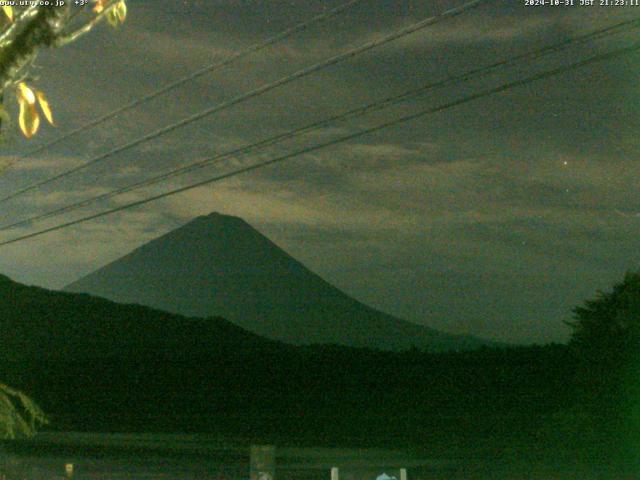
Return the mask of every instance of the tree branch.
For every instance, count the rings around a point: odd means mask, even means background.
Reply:
[[[19,31],[28,24],[28,22],[38,13],[38,6],[31,6],[20,12],[18,16],[7,27],[0,35],[0,48],[4,48],[12,42]]]
[[[0,49],[0,91],[4,91],[19,74],[22,69],[32,61],[40,47],[44,46],[49,47],[54,46],[56,40],[63,28],[65,19],[68,15],[68,7],[37,7],[37,10],[21,31],[17,32],[14,39],[7,45]]]
[[[110,10],[114,8],[120,0],[110,0],[106,7],[98,14],[84,24],[73,31],[62,34],[55,40],[54,47],[62,47],[78,39],[78,38],[92,30],[94,26],[98,24],[109,12]]]

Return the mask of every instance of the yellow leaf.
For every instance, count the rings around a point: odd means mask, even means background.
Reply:
[[[95,0],[96,5],[94,6],[93,10],[94,12],[99,14],[100,13],[103,11],[107,2],[107,0]]]
[[[36,97],[32,89],[26,85],[23,81],[18,84],[18,100],[27,102],[30,105],[35,105]]]
[[[13,7],[11,6],[2,6],[2,9],[4,13],[11,22],[12,22],[14,18]]]
[[[32,89],[23,82],[18,83],[17,96],[20,108],[19,117],[19,126],[25,137],[30,138],[37,132],[40,124],[40,117],[36,108],[36,95]]]
[[[121,0],[116,6],[115,8],[116,14],[121,24],[125,21],[127,14],[127,8],[125,0]]]
[[[48,122],[52,125],[54,124],[52,113],[50,106],[44,95],[42,91],[36,91],[37,98],[43,113]]]
[[[118,27],[119,23],[119,20],[115,11],[115,9],[111,9],[107,14],[107,20],[109,24],[113,27]]]
[[[31,138],[38,130],[40,123],[39,115],[34,104],[30,104],[22,98],[20,102],[19,125],[22,132],[26,138]]]
[[[115,6],[111,8],[107,14],[107,19],[110,25],[114,27],[118,27],[126,19],[127,11],[126,3],[122,0],[115,5]]]

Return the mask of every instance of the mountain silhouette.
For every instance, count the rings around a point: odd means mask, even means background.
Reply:
[[[333,344],[394,350],[416,347],[434,350],[467,349],[488,343],[470,336],[449,335],[427,327],[402,320],[369,307],[350,297],[324,280],[297,261],[242,219],[217,213],[195,218],[185,225],[149,242],[117,260],[65,287],[65,291],[88,293],[122,303],[140,304],[183,315],[198,317],[220,316],[258,335],[293,344]]]

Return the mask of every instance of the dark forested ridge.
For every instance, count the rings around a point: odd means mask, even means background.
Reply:
[[[572,401],[572,355],[564,345],[479,350],[456,353],[431,353],[415,349],[397,353],[329,345],[296,347],[261,338],[220,319],[191,319],[136,305],[122,305],[86,295],[55,292],[21,285],[3,276],[0,280],[0,367],[3,381],[31,394],[52,418],[51,428],[104,431],[201,431],[261,438],[313,438],[316,443],[354,437],[376,441],[387,437],[412,439],[428,434],[430,438],[457,431],[456,435],[482,434],[485,430],[510,434],[536,427],[542,418],[568,408]]]
[[[246,348],[250,350],[270,349],[282,345],[246,331],[221,318],[188,318],[137,305],[125,305],[84,294],[70,294],[20,284],[12,281],[7,276],[0,276],[0,359],[23,361],[34,359],[41,361],[56,360],[78,361],[111,358],[136,358],[151,355],[160,355],[179,358],[206,355],[213,352],[222,352]]]

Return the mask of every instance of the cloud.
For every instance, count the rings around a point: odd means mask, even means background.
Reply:
[[[0,158],[0,164],[10,165],[4,173],[9,174],[13,172],[45,171],[49,173],[56,170],[69,168],[77,165],[82,161],[79,158],[66,155],[60,155],[49,157],[38,157],[34,158],[28,157],[23,157],[18,154],[13,156]]]
[[[430,49],[458,44],[481,44],[485,42],[510,42],[517,39],[541,35],[545,30],[558,25],[558,20],[552,17],[534,16],[523,17],[519,15],[496,15],[485,12],[474,11],[466,15],[431,26],[423,31],[404,37],[393,44],[393,48],[400,49],[411,48]],[[377,32],[371,39],[382,37],[383,33]]]

